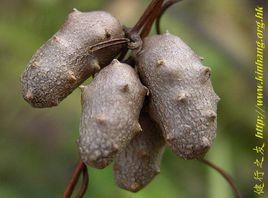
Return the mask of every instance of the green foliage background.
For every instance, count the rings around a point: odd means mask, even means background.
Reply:
[[[31,56],[43,43],[57,31],[73,7],[83,11],[97,10],[102,9],[110,11],[124,23],[130,26],[134,24],[143,11],[149,1],[134,0],[5,0],[1,0],[0,7],[0,154],[0,198],[35,197],[60,197],[69,179],[73,169],[78,159],[76,140],[78,136],[78,132],[80,113],[80,93],[78,89],[57,107],[49,109],[34,109],[23,100],[20,91],[20,76]],[[170,32],[179,36],[187,43],[201,56],[205,58],[204,64],[212,67],[213,74],[212,78],[216,91],[221,98],[218,111],[218,128],[216,142],[206,158],[222,167],[231,174],[245,198],[254,197],[252,190],[252,179],[253,163],[255,156],[252,150],[254,143],[254,121],[255,117],[254,106],[255,99],[254,84],[252,77],[255,50],[254,19],[254,6],[249,1],[241,0],[234,1],[230,0],[206,0],[200,1],[186,0],[170,9],[163,19],[162,26]],[[233,197],[233,193],[222,177],[198,161],[185,161],[175,156],[168,148],[163,158],[161,174],[156,177],[150,185],[138,193],[134,194],[120,189],[114,184],[112,165],[103,170],[96,170],[89,168],[90,179],[88,192],[86,197],[121,198],[173,198],[184,197],[229,198]]]

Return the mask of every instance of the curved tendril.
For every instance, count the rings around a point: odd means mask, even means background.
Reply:
[[[168,8],[169,8],[176,3],[180,2],[181,1],[183,0],[170,0],[165,3],[164,4],[162,7],[161,12],[157,18],[156,21],[156,30],[157,34],[161,34],[161,32],[162,34],[160,25],[161,19],[162,17]]]
[[[239,191],[234,182],[234,181],[231,176],[226,173],[223,169],[217,166],[211,162],[205,159],[200,159],[199,161],[209,166],[215,170],[223,176],[224,178],[229,184],[234,192],[236,196],[236,198],[241,198],[241,195]]]
[[[154,22],[158,17],[161,13],[163,1],[161,1],[149,17],[145,25],[144,26],[143,30],[142,28],[141,36],[140,36],[142,39],[146,37],[150,32],[153,24]]]
[[[117,38],[119,39],[114,39],[102,42],[96,44],[91,46],[89,50],[92,52],[95,52],[102,49],[112,46],[118,45],[125,44],[129,42],[129,39],[125,38]]]
[[[85,172],[87,175],[87,168],[85,164],[80,160],[77,164],[72,176],[64,192],[62,197],[65,198],[70,198],[72,195],[76,185],[77,185],[78,180],[82,172],[83,172],[83,184],[87,186],[87,181],[88,181],[85,175]],[[81,192],[84,188],[86,191],[86,188],[82,186],[81,189],[82,189]]]
[[[163,0],[153,0],[149,5],[146,10],[145,10],[143,14],[135,25],[130,31],[131,34],[135,33],[139,33],[142,28],[147,22],[149,17],[150,17],[154,10],[155,9],[159,6],[161,7],[163,3]]]
[[[83,170],[83,177],[82,184],[78,193],[76,197],[78,198],[82,198],[86,192],[88,187],[89,179],[87,167],[85,166]]]

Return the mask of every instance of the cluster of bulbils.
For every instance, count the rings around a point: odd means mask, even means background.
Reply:
[[[214,92],[210,79],[211,69],[203,66],[199,57],[179,38],[168,33],[160,35],[149,36],[144,39],[140,48],[133,50],[131,55],[135,60],[135,65],[129,65],[114,59],[122,50],[123,45],[115,45],[95,51],[91,50],[100,43],[104,43],[110,40],[125,38],[125,32],[119,21],[108,13],[103,11],[81,12],[75,9],[69,15],[66,21],[57,33],[34,54],[21,78],[23,94],[24,99],[34,107],[40,108],[56,106],[90,76],[95,75],[93,80],[88,86],[81,86],[82,94],[82,113],[80,127],[80,135],[78,141],[80,156],[84,163],[96,168],[104,168],[114,161],[114,170],[117,186],[135,192],[146,186],[160,170],[160,162],[165,146],[169,147],[176,155],[186,159],[196,159],[202,157],[209,149],[215,136],[216,126],[216,111],[219,98]]]

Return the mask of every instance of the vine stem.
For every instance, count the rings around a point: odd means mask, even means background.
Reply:
[[[81,187],[77,195],[77,198],[83,198],[84,194],[86,193],[89,181],[88,173],[87,168],[87,166],[85,166],[85,168],[83,170],[83,179]]]
[[[130,31],[131,34],[136,33],[138,33],[147,22],[149,17],[150,17],[155,8],[157,8],[157,7],[162,5],[163,1],[164,0],[153,0],[149,5],[146,10],[145,10],[143,14],[135,25]]]
[[[125,44],[129,42],[129,39],[125,38],[116,38],[118,39],[114,39],[106,41],[100,42],[96,44],[91,46],[90,49],[91,52],[95,52],[102,49],[113,46],[117,45],[121,45]]]
[[[135,43],[135,42],[139,41],[139,39],[143,37],[144,33],[146,34],[147,32],[151,30],[151,25],[158,15],[157,13],[159,13],[164,2],[164,0],[152,0],[150,4],[148,5],[146,9],[142,15],[139,19],[137,23],[131,28],[127,28],[125,29],[125,33],[127,34],[131,41]],[[123,61],[125,57],[128,52],[128,49],[126,49],[120,54],[119,59]]]
[[[140,36],[142,39],[146,37],[150,32],[153,24],[156,18],[157,19],[158,17],[161,13],[162,9],[162,5],[164,1],[165,0],[160,0],[162,1],[159,1],[156,7],[152,12],[152,13],[148,18],[146,24],[145,23],[143,30],[142,28],[141,36]]]
[[[211,162],[205,159],[200,159],[199,161],[207,165],[215,170],[222,175],[229,184],[234,192],[236,196],[236,198],[240,198],[242,197],[232,178],[231,176],[227,174],[224,170]]]
[[[83,178],[82,185],[80,189],[77,197],[79,198],[83,197],[83,196],[86,191],[88,183],[88,179],[87,168],[85,164],[80,160],[77,164],[70,181],[65,190],[63,194],[62,198],[70,198],[73,193],[74,190],[80,176],[83,171]]]
[[[169,7],[170,7],[174,4],[179,2],[183,0],[170,0],[168,1],[163,5],[160,13],[156,20],[156,30],[157,34],[161,34],[161,29],[160,25],[161,19],[163,15]]]

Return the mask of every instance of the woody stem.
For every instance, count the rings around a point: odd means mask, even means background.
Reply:
[[[79,193],[82,194],[80,197],[81,198],[83,195],[86,190],[88,182],[87,170],[86,165],[80,160],[76,166],[76,167],[71,178],[71,179],[64,192],[62,198],[70,198],[73,193],[74,190],[76,185],[77,185],[78,180],[82,172],[84,177],[82,186]]]
[[[198,161],[200,161],[205,164],[209,166],[215,170],[222,175],[229,184],[233,190],[236,196],[236,198],[241,198],[241,195],[233,180],[231,176],[230,176],[221,168],[217,166],[209,161],[205,159],[201,159]]]
[[[149,5],[134,27],[131,29],[130,34],[137,33],[139,32],[146,23],[148,19],[151,15],[153,11],[153,10],[162,5],[163,1],[164,0],[153,0]]]
[[[159,15],[161,13],[161,9],[162,7],[163,1],[159,1],[159,2],[156,7],[155,10],[153,10],[146,23],[144,26],[143,30],[142,28],[141,37],[142,39],[146,37],[150,32],[153,24],[155,20]]]
[[[164,14],[168,8],[172,6],[172,5],[181,1],[183,0],[170,0],[168,1],[163,5],[160,13],[156,20],[156,30],[157,34],[161,34],[161,29],[160,25],[161,19]]]

